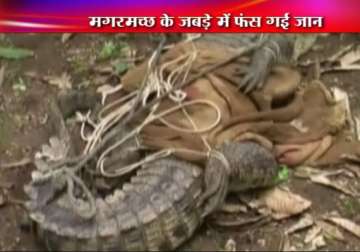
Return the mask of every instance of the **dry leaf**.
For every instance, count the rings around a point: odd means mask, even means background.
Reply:
[[[349,232],[360,238],[360,226],[352,221],[344,218],[338,217],[326,217],[325,219],[335,224]]]
[[[319,235],[312,240],[310,248],[306,249],[309,251],[313,251],[318,250],[318,249],[323,247],[326,246],[326,243],[324,239],[323,235]]]
[[[326,246],[326,243],[323,236],[321,235],[320,235],[313,240],[313,245],[315,245],[316,249]]]
[[[71,33],[63,33],[61,37],[61,42],[64,43],[65,43],[75,34]]]
[[[335,189],[339,191],[345,193],[343,194],[349,195],[355,197],[359,194],[358,193],[353,191],[347,187],[350,185],[347,183],[342,184],[340,180],[338,179],[331,181],[329,178],[329,176],[338,175],[345,172],[343,171],[345,170],[337,170],[339,171],[330,172],[326,172],[316,175],[310,177],[310,180],[315,183],[327,186]]]
[[[231,238],[229,239],[228,239],[226,243],[224,249],[226,250],[224,251],[228,251],[232,252],[237,251],[236,248],[236,242]]]
[[[2,66],[0,69],[0,89],[4,81],[5,77],[5,66]]]
[[[340,58],[340,62],[341,66],[350,66],[359,61],[360,59],[360,47],[359,47],[354,50],[352,50],[345,54]]]
[[[360,164],[360,157],[356,155],[343,154],[341,157],[343,159],[347,161],[349,161],[355,163]]]
[[[63,90],[66,89],[70,89],[72,88],[72,84],[70,75],[69,75],[65,72],[59,77],[50,76],[44,77],[44,80],[48,82],[49,84],[57,86],[58,88]]]
[[[277,187],[276,188],[270,189],[264,192],[260,197],[259,201],[270,210],[271,210],[271,214],[273,218],[278,220],[302,213],[306,210],[311,206],[311,202],[297,194],[295,194],[287,190],[281,189]]]
[[[286,230],[285,233],[287,235],[291,234],[296,232],[310,227],[313,226],[314,222],[314,221],[312,216],[308,214],[305,214],[300,220]]]
[[[332,62],[338,62],[340,66],[331,67],[323,70],[322,72],[336,71],[353,70],[360,70],[360,64],[355,62],[360,61],[360,47],[358,47],[353,50],[347,52],[342,55],[338,54],[335,56],[338,58],[333,57],[329,58],[330,62],[333,60]],[[353,45],[350,45],[350,47],[343,48],[346,49],[352,49]]]
[[[333,238],[340,241],[344,241],[345,239],[343,235],[340,230],[336,227],[326,222],[322,221],[317,221],[316,224],[317,225],[321,227],[326,238]]]
[[[322,173],[323,171],[307,166],[299,166],[295,168],[294,176],[301,178],[310,178],[312,176],[317,175]]]
[[[347,92],[337,87],[333,87],[332,89],[331,87],[331,91],[333,95],[335,103],[336,102],[343,102],[345,106],[346,110],[346,111],[348,118],[350,118],[352,113],[351,112],[351,108],[350,103],[349,96]]]
[[[224,203],[221,207],[220,211],[228,213],[237,213],[241,212],[243,213],[247,213],[247,207],[244,205],[240,203],[236,204],[237,203]]]
[[[354,133],[355,132],[355,124],[353,120],[352,121],[353,116],[352,115],[350,103],[349,96],[347,92],[337,87],[330,88],[332,93],[335,101],[336,102],[343,104],[343,106],[345,110],[345,116],[346,120],[350,123],[350,127]]]
[[[326,245],[322,231],[323,231],[321,226],[316,225],[311,229],[308,232],[305,237],[304,242],[307,244],[311,243],[310,244],[310,246],[306,246],[303,250],[308,251],[313,251],[325,246]]]
[[[346,101],[347,105],[347,109],[350,111],[349,101],[349,97],[346,91],[343,90],[337,87],[332,87],[331,89],[332,95],[334,98],[335,102]]]
[[[266,240],[264,239],[260,239],[257,241],[257,245],[258,244],[262,247],[266,247]]]
[[[353,49],[354,45],[355,44],[352,44],[348,45],[342,48],[336,53],[330,57],[328,59],[329,62],[334,62],[339,60],[341,56],[342,56],[349,52],[349,51]]]
[[[314,226],[313,228],[308,231],[305,237],[304,241],[305,243],[309,243],[311,242],[321,233],[322,229],[320,226]]]
[[[358,178],[360,178],[360,167],[355,165],[347,164],[346,163],[345,168],[349,170]]]
[[[285,234],[284,239],[284,240],[282,244],[283,245],[281,251],[296,251],[296,248],[295,247],[291,245],[290,240],[287,234],[286,236]]]

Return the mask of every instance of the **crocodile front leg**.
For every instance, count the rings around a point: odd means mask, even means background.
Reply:
[[[293,38],[291,36],[274,34],[275,35],[264,35],[264,40],[262,46],[256,51],[252,57],[251,63],[249,67],[248,72],[245,76],[241,83],[237,87],[245,93],[248,93],[254,90],[262,88],[272,68],[275,64],[280,63],[290,62],[293,54],[294,42]]]

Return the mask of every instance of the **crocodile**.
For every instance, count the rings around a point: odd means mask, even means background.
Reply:
[[[42,185],[31,184],[27,186],[26,191],[29,195],[31,204],[28,204],[29,215],[33,222],[33,229],[35,234],[48,250],[65,251],[163,251],[174,250],[191,237],[205,219],[204,210],[199,204],[204,191],[203,170],[198,165],[173,157],[168,157],[144,165],[121,189],[117,189],[110,195],[96,198],[96,216],[90,219],[82,219],[72,211],[68,195],[64,193],[54,200],[44,204],[47,193],[54,190],[52,181],[45,181]],[[229,182],[229,191],[241,191],[255,187],[273,185],[277,172],[278,166],[271,152],[257,143],[256,142],[226,143],[218,151],[224,151],[226,158],[230,158],[229,163],[232,176]],[[221,168],[221,163],[216,157],[210,157],[207,165],[216,168]],[[78,200],[79,205],[84,203]]]
[[[57,191],[56,184],[52,179],[45,180],[38,183],[31,182],[25,189],[30,199],[27,206],[36,236],[49,250],[74,250],[123,251],[174,250],[191,237],[207,216],[213,212],[222,202],[229,191],[242,191],[256,187],[269,186],[274,183],[278,167],[277,163],[272,152],[261,145],[250,141],[225,143],[211,153],[204,167],[175,157],[167,157],[145,164],[126,182],[107,195],[95,195],[96,214],[91,218],[81,218],[73,209],[73,201],[67,193]],[[247,75],[238,87],[246,93],[252,90],[261,88],[270,69],[284,54],[288,54],[288,40],[275,36],[273,40],[266,40],[263,47],[258,50],[254,55]],[[222,38],[216,36],[208,35],[203,38],[208,39],[236,47],[240,43],[244,43],[240,37],[231,36]],[[83,96],[73,95],[74,103],[70,101],[60,103],[61,110],[66,112],[65,118],[78,109],[71,104],[84,104],[77,99]],[[80,206],[88,204],[78,197],[75,202]],[[215,174],[222,178],[214,181]],[[86,104],[92,103],[87,100]]]

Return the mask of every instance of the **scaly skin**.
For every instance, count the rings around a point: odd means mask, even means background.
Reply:
[[[82,219],[71,211],[67,194],[63,194],[60,198],[44,206],[36,204],[42,200],[37,196],[41,188],[32,186],[27,190],[31,198],[32,205],[30,209],[30,216],[35,224],[37,238],[41,240],[48,250],[63,251],[80,251],[93,250],[104,251],[137,251],[172,250],[192,236],[196,228],[200,225],[201,221],[199,210],[195,205],[200,195],[202,182],[201,171],[198,167],[184,161],[172,159],[165,159],[157,161],[146,166],[138,172],[136,176],[132,178],[130,183],[124,184],[122,190],[118,190],[103,199],[99,197],[96,200],[97,213],[95,217],[89,220]]]
[[[166,158],[148,164],[138,171],[136,176],[132,177],[130,182],[123,185],[122,189],[117,189],[114,193],[103,198],[97,196],[96,201],[97,214],[93,219],[83,219],[73,212],[66,193],[48,203],[44,203],[48,193],[52,191],[54,186],[50,180],[40,185],[31,184],[26,190],[31,199],[28,208],[30,216],[34,223],[37,236],[49,250],[71,250],[126,251],[171,250],[175,249],[194,234],[195,230],[201,225],[205,216],[220,206],[227,192],[227,184],[231,190],[244,190],[255,187],[270,185],[276,173],[276,164],[271,153],[256,143],[246,142],[224,144],[219,150],[223,152],[230,165],[230,173],[226,175],[220,187],[216,189],[214,194],[208,196],[205,206],[199,205],[203,193],[203,177],[201,173],[201,168],[188,162],[173,158]],[[210,157],[206,170],[224,172],[218,159]],[[79,205],[84,204],[82,200],[78,200]],[[209,182],[205,174],[205,184]],[[211,205],[216,206],[210,209]]]

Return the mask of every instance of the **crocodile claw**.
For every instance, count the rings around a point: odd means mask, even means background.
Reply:
[[[254,90],[261,89],[263,86],[264,85],[267,74],[263,72],[260,73],[258,69],[252,69],[252,67],[248,73],[247,73],[242,81],[238,86],[239,90],[243,91],[245,94],[249,93]]]

